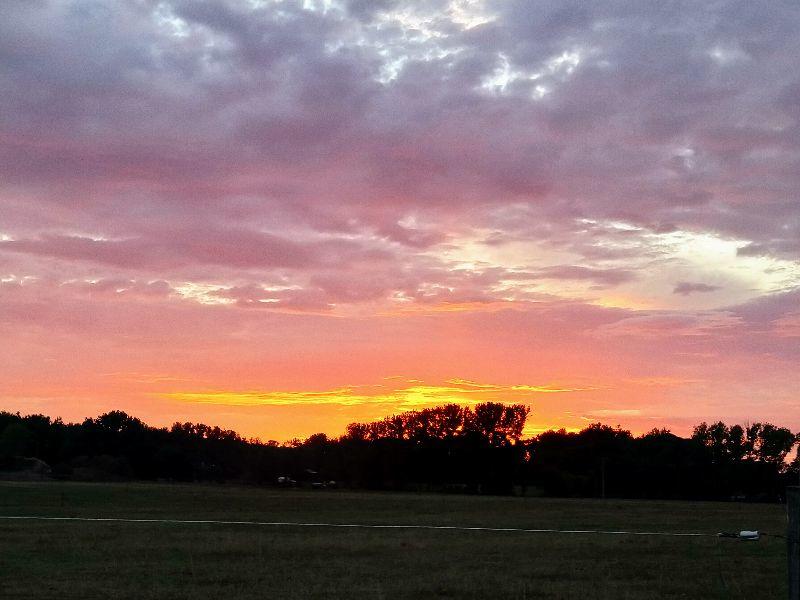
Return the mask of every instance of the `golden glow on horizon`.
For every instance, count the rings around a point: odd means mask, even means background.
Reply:
[[[247,409],[262,407],[317,410],[323,407],[335,410],[359,410],[349,421],[371,421],[402,412],[450,404],[470,406],[486,402],[517,403],[531,406],[532,412],[523,434],[528,437],[549,430],[563,429],[569,432],[577,432],[583,427],[575,424],[576,420],[581,423],[596,421],[609,416],[633,416],[630,410],[601,409],[587,416],[573,417],[560,421],[553,420],[553,415],[539,415],[534,404],[536,396],[598,391],[608,389],[601,387],[552,383],[544,385],[513,384],[509,385],[483,383],[456,378],[445,381],[443,385],[426,385],[422,381],[401,376],[383,377],[384,384],[346,386],[329,390],[313,391],[231,391],[217,390],[198,392],[173,392],[150,394],[156,397],[181,403]],[[329,435],[339,435],[345,429],[341,427],[325,430]]]
[[[236,406],[282,406],[327,404],[345,406],[352,406],[369,404],[390,406],[386,410],[411,410],[451,403],[472,405],[484,402],[531,403],[534,395],[593,391],[600,388],[595,387],[562,385],[554,383],[543,385],[512,385],[484,384],[462,379],[452,379],[444,382],[449,385],[426,385],[416,380],[404,380],[406,386],[389,389],[383,384],[364,386],[347,386],[331,390],[313,391],[230,391],[217,390],[202,392],[172,392],[155,394],[162,398],[184,402]]]

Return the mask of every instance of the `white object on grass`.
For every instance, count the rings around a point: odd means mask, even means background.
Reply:
[[[745,540],[750,540],[754,541],[759,540],[760,536],[759,531],[753,531],[743,530],[739,532],[738,538]]]

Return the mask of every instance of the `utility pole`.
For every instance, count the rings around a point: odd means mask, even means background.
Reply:
[[[800,600],[800,487],[797,486],[787,487],[787,509],[788,523],[787,536],[788,568],[789,600]]]

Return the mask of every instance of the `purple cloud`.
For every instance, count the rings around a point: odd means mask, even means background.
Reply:
[[[467,371],[485,369],[484,344],[499,369],[569,369],[573,357],[609,356],[597,374],[614,368],[696,369],[696,356],[728,354],[786,384],[793,372],[772,367],[797,353],[794,332],[800,249],[799,9],[789,1],[689,3],[490,0],[460,4],[446,0],[315,3],[309,2],[66,0],[59,2],[5,2],[0,27],[0,322],[26,364],[47,353],[47,335],[26,347],[29,329],[68,336],[84,331],[110,344],[161,347],[171,335],[192,349],[220,347],[244,360],[267,344],[313,355],[312,338],[338,357],[357,345],[363,364],[466,369],[458,377],[493,380]],[[456,350],[447,365],[436,363],[451,336],[483,342]],[[387,357],[374,351],[387,338]],[[527,360],[508,360],[509,347]],[[225,359],[209,350],[208,364]]]

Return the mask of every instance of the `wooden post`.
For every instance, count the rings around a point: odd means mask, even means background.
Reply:
[[[789,600],[800,600],[800,487],[795,486],[787,488],[787,504],[788,526],[787,533]]]

